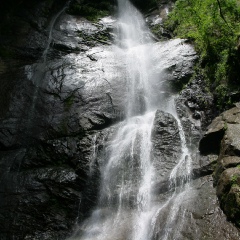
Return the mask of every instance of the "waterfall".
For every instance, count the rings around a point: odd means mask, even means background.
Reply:
[[[184,210],[180,212],[179,207],[184,195],[189,188],[188,183],[191,170],[191,159],[187,147],[182,125],[176,114],[173,97],[164,99],[164,81],[162,75],[154,73],[154,55],[162,53],[156,53],[151,35],[140,12],[127,0],[118,0],[118,29],[116,43],[116,55],[120,58],[124,65],[126,88],[125,104],[126,120],[120,123],[112,140],[105,149],[105,153],[101,157],[101,180],[98,203],[92,214],[78,229],[70,239],[89,240],[140,240],[163,239],[178,239],[169,237],[169,232],[178,217],[184,217]],[[155,195],[153,187],[157,182],[159,172],[156,169],[152,159],[152,145],[151,136],[155,115],[157,108],[170,113],[176,118],[182,144],[182,151],[181,156],[169,175],[169,186],[170,192],[165,199],[159,200]],[[156,234],[157,224],[164,212],[164,218],[158,234]],[[176,179],[179,177],[184,178],[179,185]],[[97,157],[94,149],[94,159]],[[173,235],[177,237],[177,232]]]

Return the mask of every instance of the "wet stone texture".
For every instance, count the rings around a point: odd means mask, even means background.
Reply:
[[[173,209],[166,208],[165,212],[159,221],[156,225],[158,226],[155,230],[155,240],[162,239],[168,232],[168,239],[174,239],[189,240],[200,239],[198,240],[207,239],[216,239],[237,240],[240,236],[240,232],[232,223],[228,221],[225,215],[220,208],[216,194],[216,190],[213,187],[213,180],[211,176],[205,176],[191,182],[191,185],[189,189],[181,194],[178,200],[182,203],[178,205],[177,202],[175,203],[176,211],[180,213],[176,219],[176,222],[181,223],[177,225],[173,225],[166,229],[162,228],[162,227],[168,219],[169,212]]]
[[[192,148],[197,145],[202,136],[202,130],[205,130],[210,123],[214,116],[213,107],[213,96],[207,90],[206,83],[204,77],[200,75],[195,75],[191,80],[184,88],[176,99],[175,101],[178,114],[180,118],[187,137],[187,142],[189,147]]]

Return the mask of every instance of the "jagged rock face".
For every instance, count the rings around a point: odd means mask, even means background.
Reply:
[[[1,211],[0,216],[1,228],[0,239],[65,239],[76,222],[84,218],[95,203],[98,190],[97,186],[99,173],[97,168],[89,178],[89,160],[94,152],[92,144],[92,136],[95,132],[86,133],[79,120],[79,109],[84,104],[80,92],[81,84],[72,86],[65,84],[66,71],[73,67],[72,62],[60,58],[70,53],[74,54],[85,51],[84,47],[88,49],[88,42],[79,46],[78,30],[74,28],[74,22],[79,21],[77,17],[71,26],[75,30],[69,29],[61,31],[59,23],[54,24],[52,44],[47,55],[48,65],[44,64],[42,58],[47,39],[47,23],[52,16],[42,16],[45,10],[51,12],[51,6],[45,2],[38,5],[39,9],[36,20],[42,23],[39,29],[31,28],[31,22],[26,21],[28,29],[28,34],[19,36],[19,41],[9,44],[9,48],[18,50],[18,55],[4,56],[2,60],[5,67],[0,74],[3,81],[3,92],[1,104],[1,124],[0,163],[1,167],[0,202]],[[98,122],[93,124],[96,128],[110,122],[109,118],[98,114]],[[60,15],[58,21],[68,22],[71,16],[65,15],[65,19]],[[99,40],[95,38],[92,43],[97,44]],[[5,42],[1,42],[1,47],[5,47]],[[58,12],[56,7],[52,14]],[[77,70],[72,69],[71,73]],[[58,8],[59,12],[62,4]]]
[[[240,110],[238,106],[222,113],[219,117],[215,118],[212,123],[208,128],[208,130],[204,136],[201,140],[200,145],[200,151],[204,154],[214,152],[218,152],[219,154],[214,176],[217,190],[217,195],[219,199],[221,206],[228,218],[234,221],[238,226],[240,221],[239,217],[240,201],[239,195],[240,183],[240,171],[239,167],[240,161],[240,148],[239,141],[240,119]]]
[[[190,148],[193,148],[198,145],[198,143],[202,136],[201,131],[205,129],[209,124],[214,115],[213,110],[213,97],[210,92],[206,90],[207,88],[204,77],[200,75],[196,75],[184,88],[176,99],[175,101],[177,108],[177,112],[181,120],[184,129],[187,136],[187,141]]]
[[[193,165],[191,187],[183,192],[175,199],[170,200],[171,204],[163,210],[161,208],[161,217],[157,217],[153,239],[163,239],[167,235],[169,239],[219,239],[223,238],[228,240],[233,239],[237,240],[240,236],[240,232],[227,220],[219,206],[215,190],[213,186],[213,180],[211,175],[215,168],[217,155],[209,155],[207,158],[200,157],[198,163],[198,158],[193,158]],[[171,193],[171,181],[168,175],[175,164],[174,160],[178,160],[181,155],[181,142],[178,130],[179,127],[175,118],[170,114],[157,110],[155,118],[152,133],[152,137],[153,151],[152,149],[153,160],[156,164],[157,174],[159,181],[154,188],[157,199],[164,199]],[[166,229],[161,226],[167,225],[169,220],[169,211],[171,216],[175,215],[176,226],[170,229]],[[232,166],[238,163],[238,158],[231,161],[225,162],[224,166]],[[181,187],[183,175],[179,175],[176,179],[176,186]],[[185,131],[191,136],[193,133]],[[179,214],[183,210],[183,215]],[[236,186],[234,191],[237,191]]]

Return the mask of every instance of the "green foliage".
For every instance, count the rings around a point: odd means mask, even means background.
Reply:
[[[237,175],[233,175],[231,178],[231,184],[233,185],[237,184],[235,185],[239,186],[237,185],[239,176]]]
[[[75,2],[71,3],[68,9],[68,13],[74,15],[78,15],[86,18],[90,21],[97,21],[98,19],[103,17],[109,15],[112,10],[112,6],[113,7],[109,2],[108,0],[92,1],[81,0],[79,4],[79,2]]]
[[[132,3],[139,9],[144,12],[150,11],[148,10],[150,9],[156,9],[158,4],[159,0],[146,0],[148,1],[144,0],[131,0]]]
[[[174,8],[165,24],[169,30],[173,31],[174,35],[183,38],[187,38],[195,43],[195,47],[201,58],[201,63],[204,68],[209,79],[214,88],[218,87],[216,94],[221,98],[218,104],[222,104],[223,96],[229,93],[232,89],[236,90],[240,90],[240,70],[239,49],[238,44],[240,33],[240,0],[177,0]]]

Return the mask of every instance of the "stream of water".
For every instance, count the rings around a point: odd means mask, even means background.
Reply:
[[[125,63],[125,73],[127,85],[126,103],[126,120],[122,122],[121,126],[116,133],[114,138],[105,150],[105,158],[101,167],[101,184],[98,203],[90,218],[81,225],[76,233],[71,239],[88,240],[125,240],[178,239],[178,232],[181,227],[182,218],[184,217],[184,210],[180,210],[182,199],[187,192],[189,187],[188,183],[191,170],[191,160],[182,126],[175,109],[174,102],[174,96],[170,97],[166,102],[160,93],[165,91],[156,87],[156,83],[159,83],[161,77],[153,72],[152,66],[155,53],[153,49],[154,44],[150,33],[140,12],[127,0],[118,0],[118,30],[116,42],[116,54],[120,56]],[[180,135],[181,143],[181,156],[175,166],[171,171],[169,178],[169,187],[171,190],[165,199],[160,201],[154,195],[153,187],[156,183],[159,172],[155,169],[151,156],[152,147],[151,136],[155,115],[157,108],[170,113],[176,118]],[[178,184],[176,178],[182,176],[182,183]],[[94,149],[94,160],[96,157],[96,153]],[[156,226],[160,220],[161,226]],[[179,226],[174,228],[175,223]]]

